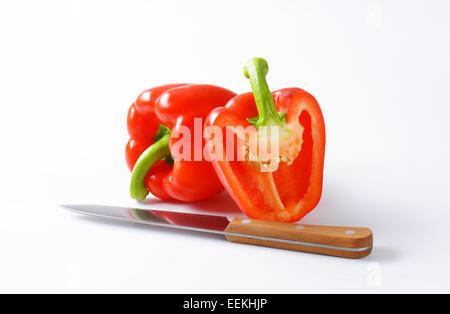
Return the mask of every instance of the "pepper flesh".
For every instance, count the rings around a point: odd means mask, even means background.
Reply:
[[[126,148],[126,161],[132,173],[130,189],[130,194],[134,199],[142,200],[146,197],[149,191],[158,198],[185,201],[194,201],[209,198],[222,191],[223,187],[218,179],[210,162],[203,159],[199,161],[189,160],[174,160],[172,165],[170,161],[171,157],[170,148],[181,139],[171,135],[183,127],[188,127],[191,131],[194,126],[194,119],[199,117],[203,120],[212,109],[219,106],[223,106],[236,94],[224,88],[212,85],[190,84],[172,84],[157,87],[144,91],[130,108],[127,121],[130,138]],[[154,138],[162,124],[170,130],[158,138]],[[191,138],[191,148],[195,138]],[[203,151],[204,141],[201,146]]]
[[[254,125],[257,132],[259,127],[267,125],[267,121],[273,120],[283,128],[297,123],[301,126],[292,137],[293,141],[297,146],[298,154],[291,162],[279,162],[275,171],[263,172],[260,168],[252,166],[248,160],[213,160],[214,167],[223,185],[238,205],[246,215],[253,218],[289,222],[298,221],[313,209],[320,200],[322,188],[325,141],[325,127],[321,110],[315,98],[305,91],[299,88],[286,88],[267,94],[267,90],[262,89],[266,92],[265,101],[270,104],[261,110],[261,90],[255,89],[252,83],[253,92],[239,95],[230,100],[225,107],[214,109],[207,118],[205,126],[217,126],[223,129],[232,129],[238,126],[247,127]],[[217,148],[210,145],[210,154],[215,156]],[[228,146],[223,143],[223,155],[228,156],[226,152]],[[263,69],[263,75],[267,74],[267,70]],[[283,115],[286,119],[283,125]],[[234,147],[235,152],[240,147]]]

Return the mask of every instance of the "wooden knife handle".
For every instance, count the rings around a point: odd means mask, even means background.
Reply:
[[[305,252],[349,258],[361,258],[370,254],[372,250],[373,238],[371,230],[367,228],[343,227],[325,226],[289,223],[276,222],[252,219],[243,217],[235,217],[230,223],[224,233],[228,241],[235,242]]]

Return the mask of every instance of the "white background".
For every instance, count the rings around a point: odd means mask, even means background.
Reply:
[[[450,70],[449,1],[367,1],[361,0],[315,1],[1,1],[0,6],[0,126],[1,146],[0,179],[0,292],[450,292],[449,163]],[[358,261],[229,243],[221,238],[118,223],[83,217],[64,211],[57,206],[62,203],[90,203],[134,206],[238,215],[239,211],[225,193],[214,199],[189,205],[168,204],[155,201],[139,204],[128,198],[129,173],[124,160],[124,147],[128,138],[125,121],[128,107],[141,91],[152,86],[173,82],[213,83],[241,93],[250,90],[249,82],[242,74],[242,67],[247,58],[261,56],[270,61],[269,84],[273,90],[298,85],[316,96],[323,110],[327,129],[327,142],[323,199],[303,223],[369,227],[374,231],[375,247],[371,256]]]

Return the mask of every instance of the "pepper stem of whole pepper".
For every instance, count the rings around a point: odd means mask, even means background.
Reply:
[[[133,199],[140,200],[144,200],[149,192],[144,183],[146,175],[156,162],[163,159],[170,162],[172,159],[169,147],[170,130],[165,126],[161,124],[156,136],[154,137],[155,143],[148,147],[140,156],[136,162],[131,175],[130,195]]]
[[[266,60],[259,58],[253,58],[248,61],[244,67],[244,75],[251,80],[250,81],[253,93],[259,116],[248,120],[256,127],[273,125],[278,126],[283,126],[286,124],[285,119],[285,113],[281,113],[277,112],[275,106],[272,95],[268,86],[265,76],[267,75],[269,68]]]

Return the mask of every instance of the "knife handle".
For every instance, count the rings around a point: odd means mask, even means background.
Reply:
[[[277,222],[260,220],[243,217],[234,217],[225,231],[225,236],[230,242],[234,242],[291,250],[349,258],[361,258],[369,255],[372,251],[373,239],[371,229],[365,228],[325,226]]]

